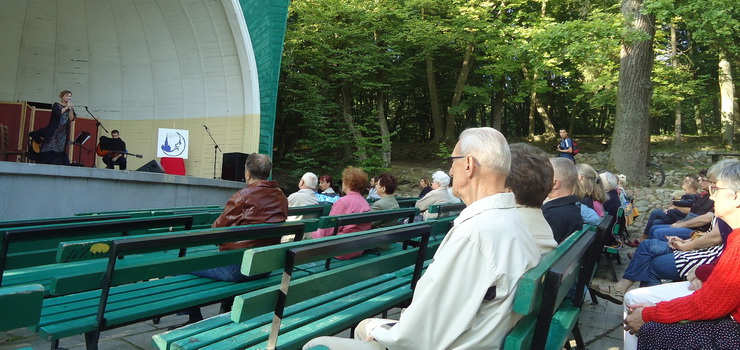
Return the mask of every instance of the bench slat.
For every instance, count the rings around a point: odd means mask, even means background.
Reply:
[[[408,266],[414,264],[418,249],[410,249],[409,250],[395,253],[385,257],[371,260],[367,262],[348,266],[331,270],[331,274],[319,274],[305,278],[292,284],[290,288],[286,306],[306,300],[312,296],[326,293],[346,285],[358,282],[373,276],[397,270],[399,266]],[[232,321],[237,322],[243,322],[260,314],[273,310],[278,298],[279,285],[273,287],[236,297],[232,309]]]

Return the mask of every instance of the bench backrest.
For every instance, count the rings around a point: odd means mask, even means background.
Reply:
[[[340,226],[365,223],[371,223],[377,221],[384,221],[394,219],[408,218],[409,222],[413,222],[414,218],[419,212],[418,208],[400,208],[398,209],[394,209],[374,211],[330,216],[326,216],[319,218],[319,228],[334,228],[333,235],[336,235]]]
[[[110,290],[113,286],[169,276],[238,263],[243,250],[219,252],[207,252],[185,256],[184,252],[187,248],[238,241],[279,237],[291,234],[300,242],[304,231],[303,223],[297,222],[290,223],[237,226],[188,232],[160,237],[150,237],[131,239],[121,239],[112,242],[106,270],[103,276],[94,273],[55,278],[52,284],[53,294],[68,294],[72,291],[63,288],[77,288],[81,291],[101,288],[101,295],[97,317],[98,324],[105,327],[105,308]],[[179,250],[183,253],[178,256],[168,257],[158,261],[128,262],[129,258],[121,261],[120,257],[166,251]]]
[[[180,212],[187,211],[197,211],[220,210],[224,209],[218,205],[205,205],[203,206],[177,207],[165,208],[138,209],[124,210],[103,211],[99,212],[89,212],[79,213],[75,216],[87,216],[109,214],[138,214],[142,213],[149,214],[156,214],[162,212],[169,214],[176,211]]]
[[[561,255],[557,261],[548,269],[541,307],[537,319],[533,342],[533,349],[544,349],[547,343],[551,320],[553,315],[563,302],[568,294],[575,288],[575,295],[571,301],[583,300],[584,290],[587,285],[586,280],[590,280],[592,269],[587,265],[590,261],[589,253],[594,245],[596,234],[594,229],[588,229],[570,248],[566,254]]]
[[[402,198],[397,197],[396,199],[398,204],[400,208],[409,208],[414,207],[416,203],[418,200],[418,198],[414,197],[405,198],[401,197]]]
[[[570,235],[553,250],[542,257],[537,265],[522,275],[518,282],[513,307],[513,311],[518,313],[524,316],[507,336],[504,342],[504,349],[530,349],[532,346],[532,341],[542,303],[547,275],[551,267],[564,256],[569,254],[570,250],[590,231],[594,230],[589,224],[581,230],[577,231]]]
[[[97,221],[119,219],[130,218],[132,215],[124,214],[111,214],[113,215],[105,214],[107,215],[86,216],[82,217],[78,216],[50,218],[4,221],[0,222],[0,229],[31,226],[54,225],[72,223]]]
[[[428,213],[432,214],[436,213],[437,214],[436,218],[438,219],[446,216],[459,214],[466,207],[465,203],[460,202],[458,203],[450,203],[438,204],[430,205],[428,209]]]
[[[268,342],[268,348],[274,348],[276,343],[284,310],[288,303],[295,303],[360,281],[369,277],[372,273],[364,269],[360,271],[354,271],[331,278],[302,289],[302,293],[295,298],[292,294],[288,300],[291,283],[291,278],[295,265],[318,261],[355,251],[360,251],[396,242],[409,240],[414,238],[421,237],[421,242],[415,253],[414,271],[411,283],[412,288],[420,277],[426,256],[426,250],[433,227],[433,223],[403,225],[377,230],[369,234],[353,235],[344,235],[333,240],[326,239],[316,240],[310,244],[288,249],[284,261],[284,270],[283,277],[279,290],[264,290],[237,297],[232,310],[232,320],[240,322],[265,312],[257,305],[274,305],[275,314]],[[392,265],[398,270],[408,265],[409,260],[401,260]],[[243,307],[248,300],[248,307]]]
[[[296,216],[301,215],[305,218],[317,218],[323,216],[328,215],[331,209],[331,204],[318,204],[316,205],[305,206],[295,207],[288,207],[288,216]]]
[[[134,218],[54,225],[25,227],[0,230],[0,285],[2,281],[2,275],[6,269],[43,265],[56,262],[57,244],[69,240],[76,240],[93,237],[125,236],[134,231],[156,228],[162,228],[181,227],[185,230],[192,229],[193,215],[180,215],[178,216],[170,216]],[[18,249],[10,250],[11,244],[18,245]],[[19,253],[10,257],[8,253]]]

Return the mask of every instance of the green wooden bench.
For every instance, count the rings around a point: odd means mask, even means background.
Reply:
[[[430,205],[427,211],[431,214],[437,214],[436,219],[440,219],[440,218],[452,215],[458,215],[466,207],[465,203],[460,202],[458,203],[450,203]]]
[[[31,284],[22,286],[4,287],[0,288],[0,331],[4,331],[24,327],[36,325],[40,317],[42,301],[44,297],[44,287],[38,284]]]
[[[396,197],[396,199],[398,203],[400,208],[410,208],[414,207],[419,198],[415,197]]]
[[[0,221],[0,229],[12,228],[29,226],[52,225],[71,223],[87,222],[107,220],[130,218],[132,216],[128,214],[105,214],[107,215],[86,216],[82,217],[78,216],[52,218],[32,219],[5,221]]]
[[[504,340],[504,349],[562,349],[572,332],[580,348],[586,349],[577,326],[585,290],[594,274],[601,252],[602,237],[606,234],[613,217],[608,215],[597,227],[586,225],[582,230],[574,232],[555,249],[544,256],[538,265],[524,274],[518,281],[513,310],[523,316]],[[572,297],[565,297],[572,293]]]
[[[156,215],[162,213],[169,215],[176,211],[182,212],[187,211],[212,211],[223,210],[223,207],[216,205],[205,205],[203,206],[177,207],[163,208],[140,209],[120,210],[93,212],[76,213],[76,216],[88,216],[112,214],[126,214],[133,215],[137,214]]]
[[[288,216],[296,216],[301,215],[304,219],[311,218],[317,218],[328,215],[331,209],[331,205],[327,204],[319,204],[315,205],[296,207],[288,207]]]
[[[570,253],[576,244],[589,230],[581,230],[575,232],[569,236],[553,250],[545,255],[536,266],[525,273],[518,281],[513,307],[513,311],[523,316],[504,340],[504,349],[533,349],[533,339],[541,308],[545,287],[546,278],[549,270],[560,258]]]
[[[419,212],[418,208],[400,208],[398,209],[394,209],[374,211],[359,213],[346,214],[330,216],[324,216],[319,218],[318,227],[321,229],[330,228],[334,229],[333,235],[336,235],[341,226],[352,225],[397,219],[409,219],[409,222],[413,222],[414,218]]]
[[[112,242],[106,269],[102,271],[83,272],[55,278],[51,286],[51,293],[61,296],[44,300],[40,322],[32,329],[38,332],[41,338],[54,341],[52,346],[58,346],[58,339],[84,333],[87,347],[91,349],[96,349],[100,332],[125,325],[174,313],[183,309],[220,302],[249,291],[275,284],[279,279],[279,275],[242,283],[218,281],[189,274],[189,272],[239,263],[245,250],[237,250],[221,252],[213,251],[163,256],[156,260],[120,259],[128,256],[149,254],[175,250],[183,251],[188,248],[243,240],[269,238],[292,234],[300,241],[303,233],[303,224],[299,222],[290,223],[241,226],[187,232],[159,237],[151,237],[116,240]]]
[[[236,298],[231,313],[216,316],[186,327],[154,336],[152,344],[161,349],[240,349],[254,347],[264,348],[269,336],[275,342],[280,328],[280,349],[298,348],[315,336],[331,334],[342,329],[351,327],[360,320],[380,313],[410,298],[412,291],[411,285],[418,279],[424,258],[432,256],[440,241],[434,242],[426,250],[428,236],[449,229],[449,222],[427,222],[403,225],[277,246],[257,248],[246,252],[242,266],[242,274],[255,274],[281,267],[284,271],[282,284],[254,291]],[[410,239],[423,236],[421,249],[396,250],[384,251],[382,256],[366,260],[354,259],[344,261],[345,265],[297,279],[291,277],[295,264],[317,262],[328,257],[392,242]],[[402,244],[393,244],[397,249]]]
[[[0,230],[0,286],[2,283],[6,270],[45,265],[55,263],[59,243],[70,240],[77,240],[87,238],[121,236],[145,232],[152,229],[161,228],[168,230],[176,229],[187,230],[191,229],[194,218],[194,215],[180,215],[178,216],[161,216],[110,220],[52,225],[19,227]]]
[[[707,151],[707,155],[711,157],[711,160],[712,164],[717,163],[720,159],[724,159],[726,157],[740,157],[740,152],[734,151]]]

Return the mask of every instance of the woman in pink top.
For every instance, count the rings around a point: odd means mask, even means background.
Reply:
[[[347,167],[342,174],[342,190],[346,195],[334,203],[330,212],[331,216],[344,214],[370,212],[370,207],[367,201],[360,193],[365,187],[368,180],[368,176],[362,169],[354,167]],[[371,228],[372,223],[365,223],[361,224],[340,226],[337,235],[339,235],[367,230]],[[318,238],[330,236],[334,234],[334,228],[324,228],[312,233],[312,238]],[[359,251],[335,257],[344,260],[361,256],[363,252]]]

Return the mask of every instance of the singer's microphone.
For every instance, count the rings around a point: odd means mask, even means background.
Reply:
[[[206,130],[208,130],[208,127],[205,125],[203,125]]]

